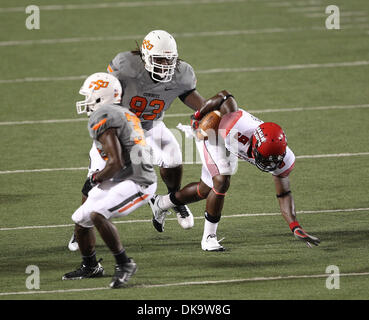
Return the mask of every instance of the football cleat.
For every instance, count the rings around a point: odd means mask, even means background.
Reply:
[[[152,218],[153,225],[158,232],[163,232],[164,230],[165,219],[166,215],[169,215],[170,213],[169,211],[160,209],[159,205],[158,207],[158,203],[161,196],[155,195],[149,200],[149,204],[152,210],[153,216],[153,220]]]
[[[70,251],[77,251],[79,248],[79,246],[75,235],[74,232],[68,244],[68,247]]]
[[[305,242],[308,247],[310,248],[312,247],[311,244],[313,244],[316,246],[318,246],[320,242],[320,239],[317,238],[306,233],[303,229],[299,228],[296,228],[294,231],[294,236],[298,239]]]
[[[201,243],[202,250],[207,251],[223,251],[226,249],[218,242],[221,242],[224,238],[218,241],[217,238],[218,237],[214,234],[211,234],[206,237],[206,238],[204,237]]]
[[[116,265],[115,268],[115,273],[110,284],[110,287],[114,289],[124,287],[127,283],[131,277],[131,276],[135,274],[137,270],[137,264],[130,257],[129,262],[128,262],[122,265]]]
[[[76,270],[65,274],[62,278],[62,280],[78,280],[86,278],[95,278],[104,276],[104,269],[100,263],[103,259],[100,259],[95,267],[91,267],[87,266],[82,263],[80,267]]]
[[[181,205],[172,208],[175,213],[176,213],[178,222],[183,229],[189,229],[193,227],[194,225],[194,218],[192,213],[189,208],[185,205]]]

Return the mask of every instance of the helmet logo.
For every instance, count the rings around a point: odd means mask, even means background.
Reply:
[[[143,40],[142,47],[148,49],[146,50],[151,50],[154,46],[151,44],[149,40]]]
[[[266,141],[266,140],[264,136],[263,132],[260,127],[257,127],[255,133],[255,137],[257,141],[257,146],[255,147],[259,147],[262,143]]]
[[[107,88],[109,84],[109,82],[107,81],[100,80],[96,81],[92,81],[89,86],[90,89],[93,85],[95,85],[94,90],[99,90],[101,88]]]

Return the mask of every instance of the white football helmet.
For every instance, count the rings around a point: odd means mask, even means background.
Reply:
[[[167,82],[171,81],[173,75],[175,70],[178,55],[176,42],[174,38],[167,32],[162,30],[153,30],[143,39],[141,51],[146,70],[150,72],[153,80],[160,82]]]
[[[76,102],[77,114],[87,113],[88,117],[94,111],[102,104],[117,104],[121,102],[122,89],[121,85],[118,79],[111,74],[105,73],[99,72],[101,73],[95,73],[88,77],[84,82],[79,92],[80,94],[85,96],[85,100]]]

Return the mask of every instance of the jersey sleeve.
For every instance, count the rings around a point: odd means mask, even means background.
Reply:
[[[288,147],[287,146],[286,153],[286,154],[281,165],[274,171],[271,173],[275,176],[283,177],[287,177],[293,169],[295,164],[295,156],[291,149]]]
[[[191,65],[183,61],[181,61],[179,66],[180,70],[178,82],[180,83],[181,91],[179,94],[179,98],[183,99],[190,93],[196,89],[197,79],[194,70]]]
[[[118,72],[120,64],[122,61],[123,60],[122,53],[118,53],[108,65],[107,70],[110,73],[114,73]]]
[[[106,108],[102,108],[92,113],[92,114],[89,121],[89,129],[90,135],[92,139],[97,140],[99,136],[103,134],[106,130],[110,128],[119,127],[118,118],[114,117],[114,114],[111,112],[107,112]]]

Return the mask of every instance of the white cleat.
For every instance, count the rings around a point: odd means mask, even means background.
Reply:
[[[192,213],[189,208],[185,205],[181,205],[172,208],[175,213],[176,213],[178,222],[180,226],[184,229],[189,229],[193,227],[194,225],[194,218]]]
[[[170,212],[166,210],[162,210],[158,205],[159,199],[160,201],[160,197],[159,195],[155,195],[149,200],[149,204],[152,210],[153,216],[153,220],[152,218],[153,225],[158,232],[162,232],[164,231],[165,217],[170,214]]]
[[[79,246],[74,233],[73,234],[68,244],[68,247],[70,251],[77,251],[79,248]]]
[[[218,241],[217,238],[218,237],[214,234],[211,234],[207,236],[208,237],[202,239],[201,244],[202,250],[207,251],[224,251],[225,249],[219,242],[223,240],[224,238]]]

